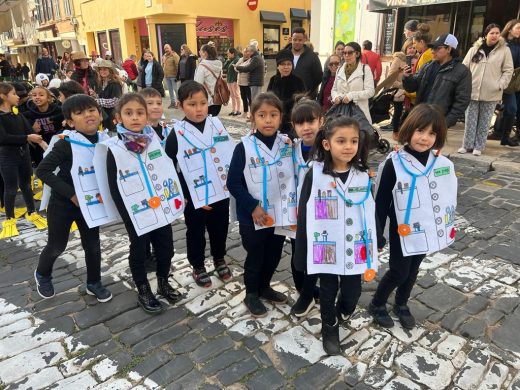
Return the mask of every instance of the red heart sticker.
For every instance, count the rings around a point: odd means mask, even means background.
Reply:
[[[174,199],[174,204],[176,208],[176,209],[180,209],[180,208],[182,204],[181,200],[177,199]]]
[[[364,245],[360,250],[360,256],[362,260],[366,260],[367,256],[366,257],[367,251],[366,253],[366,248]]]
[[[452,228],[450,234],[450,238],[453,239],[454,239],[455,235],[455,228]]]

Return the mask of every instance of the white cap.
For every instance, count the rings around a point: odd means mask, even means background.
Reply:
[[[42,73],[40,73],[36,75],[35,80],[36,84],[40,86],[42,86],[43,79],[49,81],[49,79],[47,75]]]
[[[439,46],[448,46],[454,48],[452,49],[456,49],[458,45],[458,41],[456,37],[454,35],[450,34],[443,34],[436,38],[436,40],[427,45],[430,47],[435,48]]]
[[[118,72],[120,77],[125,81],[129,78],[128,74],[125,70],[121,69],[118,69],[116,68]]]
[[[61,85],[61,80],[57,78],[53,78],[50,82],[48,86],[50,88],[59,88]]]

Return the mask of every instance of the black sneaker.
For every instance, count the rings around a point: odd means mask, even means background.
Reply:
[[[385,305],[375,307],[371,301],[368,308],[368,312],[373,316],[374,322],[381,326],[385,328],[390,328],[394,326],[394,322],[389,315]]]
[[[137,286],[138,294],[138,302],[143,309],[145,311],[152,314],[158,314],[163,311],[163,307],[162,303],[158,300],[152,292],[150,286],[148,282],[144,284]]]
[[[158,287],[157,294],[163,297],[171,303],[175,303],[181,300],[182,298],[182,294],[181,294],[175,289],[170,285],[167,278],[158,277],[157,280]]]
[[[309,298],[302,295],[300,295],[298,299],[291,309],[291,314],[299,318],[307,315],[313,307],[315,303],[313,296]]]
[[[257,318],[261,317],[265,317],[267,314],[267,309],[263,303],[262,303],[257,294],[251,293],[247,294],[246,294],[244,301],[245,306],[247,307],[253,317]]]
[[[323,348],[327,355],[332,356],[341,354],[339,335],[339,325],[337,321],[333,326],[323,323],[322,326],[322,332],[321,330],[322,338]]]
[[[112,295],[110,291],[102,285],[101,281],[91,284],[87,284],[86,291],[88,295],[95,296],[98,301],[101,302],[107,302],[111,300],[112,299]]]
[[[414,328],[416,324],[416,320],[415,319],[411,313],[409,307],[406,305],[399,305],[395,304],[393,308],[393,312],[397,315],[401,324],[405,329],[409,329],[409,330]]]
[[[52,282],[52,277],[45,277],[41,275],[35,269],[34,276],[36,283],[37,291],[40,296],[45,299],[49,299],[55,296],[55,293],[54,288]]]
[[[337,318],[339,322],[340,325],[342,326],[346,324],[352,316],[353,312],[351,313],[346,313],[342,312],[338,307],[337,309]]]
[[[259,292],[259,297],[271,302],[271,303],[276,304],[281,304],[286,303],[288,299],[286,295],[282,293],[277,291],[270,287],[266,287],[268,288],[261,289]]]

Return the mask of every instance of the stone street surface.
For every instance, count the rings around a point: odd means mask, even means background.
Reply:
[[[193,281],[186,256],[185,227],[182,219],[173,225],[176,252],[172,265],[172,281],[184,294],[183,301],[158,316],[148,315],[139,308],[127,263],[128,241],[124,227],[118,224],[102,228],[103,280],[115,296],[111,302],[102,304],[86,294],[84,259],[78,232],[73,233],[66,252],[56,261],[53,275],[57,295],[51,300],[42,300],[35,291],[33,274],[40,251],[46,242],[47,231],[40,232],[19,221],[20,236],[0,243],[0,389],[54,388],[59,389],[220,389],[418,389],[520,389],[520,304],[519,294],[520,174],[489,170],[475,159],[455,158],[459,182],[459,197],[456,242],[451,248],[427,257],[423,264],[410,304],[419,324],[413,331],[404,330],[397,322],[393,329],[385,330],[374,325],[365,309],[378,283],[364,284],[358,310],[341,332],[343,356],[327,357],[321,347],[319,310],[316,306],[306,318],[299,320],[289,315],[290,305],[270,306],[268,318],[255,320],[248,314],[242,301],[245,294],[242,276],[245,255],[236,224],[229,225],[227,260],[233,269],[234,279],[225,285],[213,275],[210,289],[198,288]],[[290,295],[292,304],[297,297],[290,273],[290,245],[286,245],[281,262],[274,277],[275,288]],[[235,122],[226,122],[231,132],[238,137],[248,130]],[[373,166],[384,157],[374,152],[372,156]],[[152,287],[155,291],[155,275],[150,272]],[[387,263],[386,251],[381,257]],[[387,268],[383,265],[379,278]]]

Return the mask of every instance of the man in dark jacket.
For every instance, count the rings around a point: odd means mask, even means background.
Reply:
[[[238,72],[242,72],[249,73],[249,86],[251,90],[251,99],[253,100],[256,95],[261,92],[261,89],[264,84],[264,60],[257,50],[254,45],[250,45],[247,49],[251,54],[251,60],[249,64],[244,66],[243,65],[235,66],[235,68]]]
[[[457,50],[458,40],[451,34],[443,34],[429,45],[433,50],[434,59],[424,65],[416,75],[411,75],[411,67],[406,67],[404,71],[403,83],[404,89],[408,92],[417,92],[416,103],[428,103],[440,105],[446,117],[446,122],[448,127],[454,126],[459,118],[463,118],[466,109],[469,104],[472,90],[472,75],[466,66],[462,64],[462,60],[459,56]]]
[[[305,30],[300,27],[293,29],[292,39],[291,43],[286,46],[286,48],[292,51],[294,58],[293,62],[294,64],[294,74],[303,80],[307,94],[313,99],[317,96],[318,88],[322,80],[323,74],[322,66],[318,56],[309,47],[304,44],[307,40]]]
[[[42,57],[38,58],[36,63],[35,74],[43,73],[47,75],[51,80],[55,73],[58,68],[58,64],[54,60],[53,58],[49,56],[48,49],[42,47]]]

